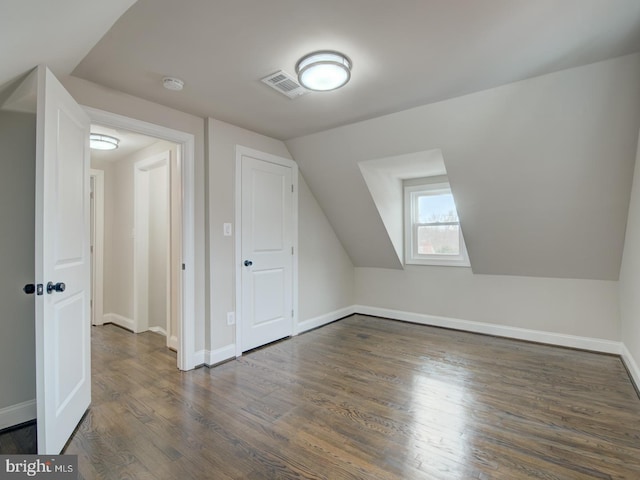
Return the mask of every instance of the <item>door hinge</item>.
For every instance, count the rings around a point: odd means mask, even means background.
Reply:
[[[293,319],[294,315],[294,310],[292,310],[291,312],[291,316]]]
[[[182,269],[183,271],[186,270],[186,266],[185,263],[182,263]]]
[[[294,190],[294,186],[292,183],[291,187],[291,191],[293,194]]]
[[[291,255],[294,255],[294,248],[292,245],[291,250]]]

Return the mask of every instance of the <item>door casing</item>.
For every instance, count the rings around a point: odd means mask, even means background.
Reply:
[[[92,210],[91,214],[93,218],[92,229],[93,244],[92,261],[92,304],[91,313],[93,325],[104,325],[104,287],[103,283],[104,269],[104,170],[90,169],[90,175],[94,181],[93,196],[93,201],[91,205]]]
[[[169,128],[90,107],[84,106],[92,122],[108,127],[127,130],[169,141],[177,144],[180,152],[179,158],[182,187],[182,261],[183,267],[180,305],[181,317],[178,326],[179,345],[177,358],[178,368],[182,370],[192,370],[197,364],[197,358],[195,348],[195,196],[195,138],[192,134]]]

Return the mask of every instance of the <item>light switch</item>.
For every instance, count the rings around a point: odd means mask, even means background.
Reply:
[[[224,222],[223,227],[224,236],[231,236],[232,234],[232,227],[231,223],[225,223]]]

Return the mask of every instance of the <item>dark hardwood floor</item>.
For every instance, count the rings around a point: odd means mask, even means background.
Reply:
[[[4,455],[17,454],[37,454],[37,447],[36,424],[34,420],[11,428],[0,431],[0,454]]]
[[[175,354],[165,349],[164,338],[152,333],[133,335],[114,326],[93,327],[93,404],[64,452],[79,455],[80,472],[84,479],[261,479],[290,478],[335,479],[640,479],[640,401],[618,357],[440,329],[356,315],[300,336],[268,346],[213,369],[203,368],[188,372],[176,371]]]

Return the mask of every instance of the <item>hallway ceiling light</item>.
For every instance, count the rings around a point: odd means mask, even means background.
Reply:
[[[296,66],[296,71],[300,84],[309,90],[320,91],[329,91],[334,90],[343,86],[350,80],[352,64],[348,57],[338,52],[332,51],[318,51],[307,55],[300,59]]]
[[[97,150],[112,150],[117,149],[120,141],[119,139],[111,136],[101,134],[91,133],[90,136],[90,148]]]

